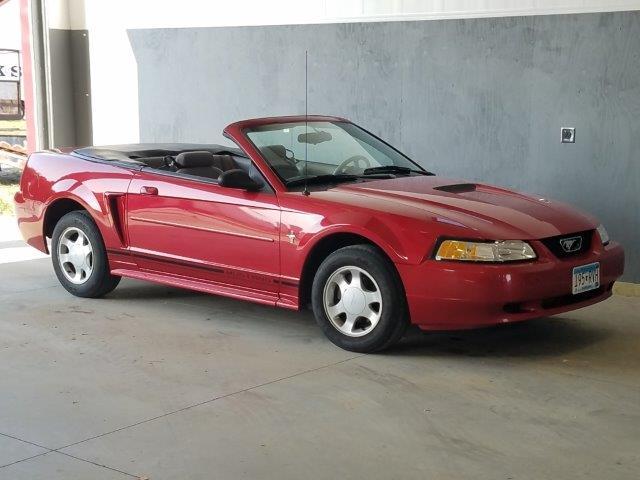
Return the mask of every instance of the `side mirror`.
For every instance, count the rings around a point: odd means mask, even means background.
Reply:
[[[240,189],[251,191],[261,190],[262,186],[252,179],[246,171],[241,169],[231,169],[223,172],[219,177],[219,185],[224,187]]]

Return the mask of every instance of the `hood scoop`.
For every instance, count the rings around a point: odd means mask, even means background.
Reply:
[[[465,193],[472,192],[476,191],[476,184],[470,183],[459,183],[461,184],[441,185],[443,186],[434,187],[435,190],[444,191],[444,192],[460,194],[458,193]]]

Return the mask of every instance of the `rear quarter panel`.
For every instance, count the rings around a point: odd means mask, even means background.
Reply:
[[[123,241],[114,227],[114,216],[120,212],[112,212],[107,198],[109,193],[125,194],[133,175],[132,170],[104,162],[91,161],[70,155],[57,153],[41,152],[30,156],[22,176],[20,190],[15,198],[17,219],[22,235],[29,244],[42,251],[48,252],[44,230],[45,226],[44,222],[48,209],[59,199],[73,199],[89,212],[101,232],[107,248],[120,246]]]

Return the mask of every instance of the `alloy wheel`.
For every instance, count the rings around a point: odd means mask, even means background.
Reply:
[[[378,285],[371,275],[361,268],[353,266],[346,266],[338,269],[330,276],[325,284],[323,295],[324,310],[332,325],[342,334],[352,337],[361,337],[371,332],[376,326],[380,320],[383,306],[381,293]]]
[[[93,271],[93,249],[90,241],[86,234],[76,227],[69,227],[63,231],[59,239],[57,251],[59,264],[63,273],[68,280],[75,284],[83,284],[89,279]]]

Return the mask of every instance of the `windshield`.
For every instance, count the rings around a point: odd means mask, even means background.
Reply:
[[[364,175],[387,174],[399,174],[426,173],[423,169],[398,151],[354,124],[347,122],[313,121],[306,124],[302,122],[269,124],[250,128],[245,131],[248,137],[259,150],[272,169],[289,185],[297,184],[306,177],[331,180],[331,177],[354,180]]]

